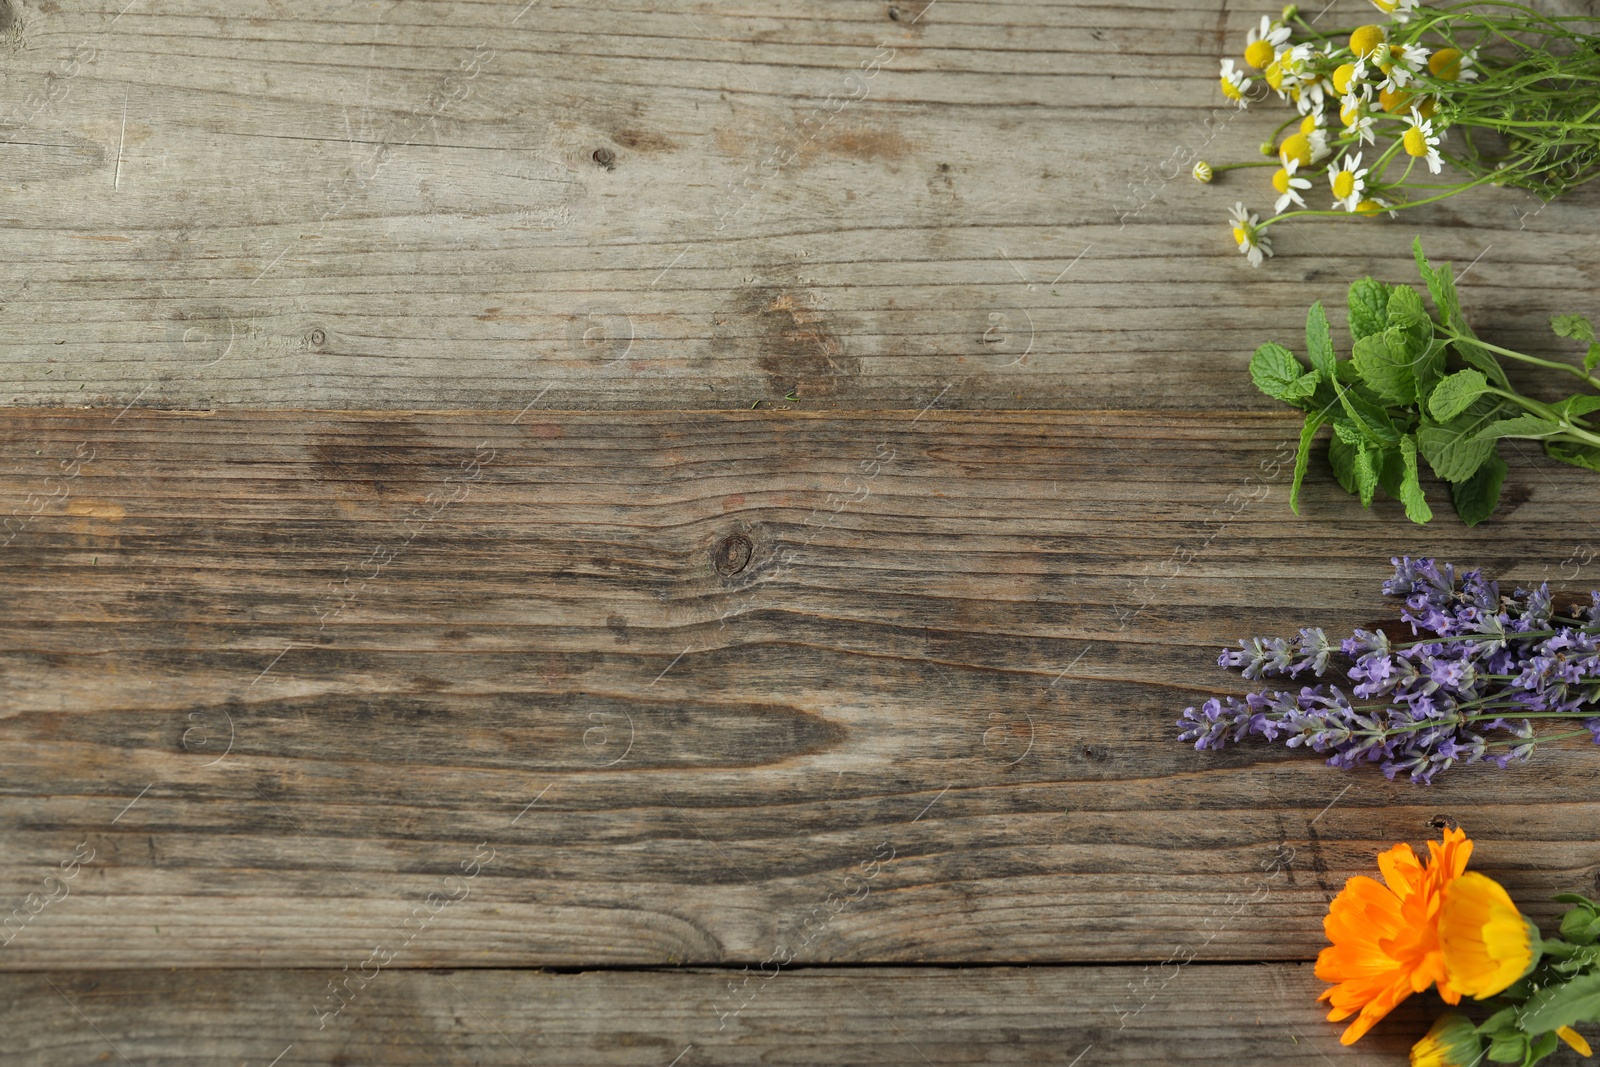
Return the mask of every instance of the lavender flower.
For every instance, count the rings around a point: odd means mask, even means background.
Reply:
[[[1600,591],[1558,616],[1547,585],[1506,596],[1477,569],[1457,574],[1453,565],[1406,557],[1392,560],[1396,573],[1382,585],[1384,594],[1404,599],[1401,617],[1417,640],[1395,642],[1383,631],[1358,630],[1335,643],[1319,628],[1302,628],[1295,639],[1255,638],[1219,655],[1219,667],[1239,668],[1246,679],[1324,677],[1335,664],[1353,684],[1349,695],[1332,683],[1287,690],[1264,689],[1243,698],[1214,698],[1182,712],[1180,738],[1200,749],[1220,749],[1254,736],[1327,755],[1329,765],[1347,768],[1375,761],[1388,778],[1405,773],[1413,782],[1426,783],[1453,765],[1491,762],[1501,767],[1528,759],[1538,743],[1533,718],[1581,717],[1600,710]],[[1600,716],[1590,716],[1582,725],[1600,745]]]

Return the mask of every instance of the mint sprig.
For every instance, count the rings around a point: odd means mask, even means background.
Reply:
[[[1600,472],[1600,395],[1585,391],[1553,405],[1534,400],[1514,390],[1500,360],[1506,358],[1567,372],[1599,391],[1600,344],[1591,321],[1579,314],[1552,317],[1555,335],[1589,344],[1581,367],[1537,358],[1481,341],[1465,321],[1449,263],[1435,268],[1425,257],[1418,237],[1413,246],[1418,269],[1436,310],[1430,315],[1417,288],[1364,278],[1352,284],[1348,293],[1351,358],[1339,360],[1322,303],[1313,304],[1306,321],[1306,344],[1310,369],[1287,347],[1273,342],[1260,346],[1250,362],[1251,379],[1263,393],[1306,412],[1289,500],[1296,514],[1311,449],[1323,424],[1332,424],[1327,454],[1341,485],[1369,507],[1379,488],[1402,503],[1411,521],[1426,524],[1433,514],[1421,482],[1419,457],[1449,486],[1457,515],[1470,527],[1487,519],[1496,507],[1507,468],[1497,451],[1500,439],[1519,438],[1540,441],[1551,458]]]

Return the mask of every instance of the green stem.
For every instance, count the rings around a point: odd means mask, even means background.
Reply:
[[[1520,361],[1561,371],[1573,375],[1593,387],[1600,389],[1600,380],[1588,374],[1580,368],[1569,364],[1546,360],[1524,354],[1456,333],[1443,326],[1438,326],[1439,332],[1457,342],[1476,346]],[[1412,204],[1427,202],[1418,200]]]

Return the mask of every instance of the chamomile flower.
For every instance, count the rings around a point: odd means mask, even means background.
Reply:
[[[1397,21],[1402,23],[1408,20],[1412,11],[1417,8],[1420,0],[1373,0],[1374,5],[1380,10],[1395,17]]]
[[[1425,119],[1414,108],[1408,121],[1412,125],[1403,133],[1402,142],[1406,153],[1412,157],[1425,159],[1432,174],[1441,173],[1442,162],[1437,148],[1443,138],[1443,132],[1436,134],[1431,120]]]
[[[1247,44],[1244,54],[1245,62],[1258,70],[1264,70],[1277,56],[1279,51],[1292,34],[1290,28],[1281,24],[1274,24],[1265,14],[1261,19],[1259,27],[1251,29],[1247,35]]]
[[[1225,97],[1232,101],[1241,109],[1248,107],[1245,97],[1253,82],[1243,71],[1235,69],[1233,59],[1222,59],[1220,83],[1222,91]]]
[[[1356,143],[1366,143],[1375,145],[1374,117],[1366,108],[1364,104],[1347,97],[1341,107],[1340,118],[1345,127],[1346,134],[1356,138]]]
[[[1209,183],[1213,180],[1214,174],[1213,169],[1209,163],[1203,160],[1200,160],[1195,163],[1191,172],[1193,178],[1198,182],[1204,184]]]
[[[1333,208],[1342,207],[1351,214],[1357,210],[1366,186],[1367,169],[1360,169],[1362,158],[1361,152],[1352,157],[1348,157],[1330,171],[1330,184],[1335,198]]]
[[[1366,217],[1375,217],[1385,211],[1392,217],[1398,217],[1397,211],[1390,210],[1390,203],[1381,198],[1375,197],[1360,200],[1354,209],[1356,213]]]
[[[1380,83],[1380,91],[1384,88],[1402,89],[1416,78],[1422,69],[1428,66],[1429,54],[1427,49],[1417,45],[1389,45],[1389,55],[1380,59],[1377,65],[1386,78]]]
[[[1436,78],[1443,81],[1475,81],[1479,75],[1473,67],[1475,56],[1471,53],[1464,53],[1454,48],[1444,48],[1434,53],[1428,60],[1428,71]]]
[[[1300,192],[1312,188],[1312,183],[1309,179],[1295,176],[1300,162],[1292,158],[1286,165],[1274,172],[1272,179],[1273,187],[1281,194],[1274,206],[1274,214],[1281,214],[1292,204],[1302,208],[1307,207]]]
[[[1358,27],[1350,34],[1349,47],[1354,56],[1361,58],[1373,57],[1380,54],[1386,43],[1386,34],[1380,26],[1370,24]]]
[[[1335,91],[1342,97],[1351,95],[1358,87],[1365,94],[1370,93],[1370,86],[1365,84],[1366,72],[1366,58],[1358,57],[1354,61],[1341,64],[1333,72],[1331,78]]]
[[[1266,234],[1261,231],[1259,217],[1247,211],[1241,201],[1230,211],[1233,238],[1237,242],[1240,252],[1245,255],[1253,267],[1259,267],[1265,258],[1273,254]]]

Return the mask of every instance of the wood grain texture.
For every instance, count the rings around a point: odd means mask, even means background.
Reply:
[[[722,1064],[1050,1064],[1092,1067],[1109,1064],[1398,1064],[1441,1007],[1432,993],[1414,998],[1354,1047],[1344,1048],[1314,1000],[1321,985],[1304,964],[1193,966],[1167,970],[1142,1011],[1129,1010],[1145,974],[1133,967],[949,969],[804,969],[755,980],[761,989],[738,1016],[722,1016],[730,974],[712,971],[541,973],[522,971],[384,972],[355,990],[343,1012],[322,1026],[311,1006],[328,981],[327,972],[285,971],[34,973],[0,977],[0,1017],[12,1056],[35,1067],[114,1061],[113,1048],[134,1063],[158,1067],[224,1062],[283,1067],[338,1063],[698,1067]],[[1546,1063],[1564,1067],[1583,1062],[1566,1050]]]
[[[1475,861],[1547,921],[1553,892],[1597,888],[1597,752],[1576,742],[1509,771],[1469,768],[1426,790],[1260,746],[1199,754],[1173,740],[1179,708],[1240,684],[1213,666],[1215,648],[1244,635],[1318,623],[1333,631],[1394,614],[1377,593],[1391,554],[1428,553],[1484,565],[1503,579],[1590,588],[1599,487],[1592,475],[1512,453],[1507,504],[1489,525],[1410,527],[1389,502],[1365,513],[1315,464],[1300,519],[1285,507],[1287,418],[1090,413],[567,413],[534,409],[496,413],[209,413],[13,411],[0,420],[0,500],[30,503],[1,552],[0,901],[57,894],[0,949],[0,968],[356,966],[382,941],[410,968],[760,963],[787,951],[798,963],[1025,962],[1312,959],[1330,895],[1393,840],[1423,841],[1454,819],[1479,840]]]
[[[1596,311],[1595,187],[1544,208],[1524,193],[1486,189],[1393,222],[1304,224],[1274,231],[1278,259],[1253,272],[1227,242],[1226,211],[1238,200],[1266,207],[1265,181],[1235,176],[1201,188],[1174,159],[1249,159],[1282,115],[1262,107],[1223,124],[1215,69],[1261,12],[1215,0],[1120,3],[810,0],[757,10],[721,0],[376,4],[361,0],[140,0],[130,5],[8,0],[3,61],[9,111],[0,117],[0,404],[164,407],[519,408],[530,378],[552,383],[569,409],[744,407],[794,394],[813,407],[914,409],[958,376],[952,408],[1269,408],[1240,381],[1246,355],[1265,339],[1295,337],[1311,300],[1340,305],[1349,278],[1413,279],[1409,239],[1421,227],[1433,256],[1473,265],[1462,298],[1482,335],[1541,355],[1559,351],[1545,324],[1551,312]],[[1370,14],[1364,0],[1339,0],[1327,22]]]

